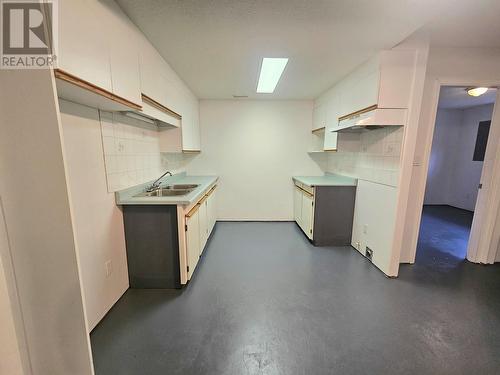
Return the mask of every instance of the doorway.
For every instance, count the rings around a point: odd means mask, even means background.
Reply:
[[[448,86],[441,86],[432,142],[422,214],[417,247],[416,262],[429,262],[441,264],[456,264],[473,257],[474,247],[474,238],[479,237],[480,226],[475,215],[479,208],[478,197],[481,193],[481,182],[484,177],[483,169],[486,152],[490,139],[490,128],[497,94],[496,89],[490,88],[480,95],[474,96],[478,92],[470,92],[470,87]]]

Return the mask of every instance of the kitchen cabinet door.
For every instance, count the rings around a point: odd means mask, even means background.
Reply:
[[[183,109],[182,118],[182,149],[186,151],[197,151],[201,150],[200,134],[199,117],[199,106],[198,99],[189,95],[189,99],[188,97],[185,104],[185,109]]]
[[[197,152],[201,150],[200,140],[199,111],[198,99],[191,96],[185,107],[182,108],[180,115],[182,116],[180,128],[171,129],[165,130],[160,132],[160,148],[161,152]]]
[[[340,109],[340,94],[334,90],[332,90],[329,96],[329,100],[327,101],[326,120],[326,126],[324,138],[324,142],[323,149],[327,151],[333,151],[337,150],[337,145],[338,133],[331,131],[338,126],[338,120]]]
[[[108,91],[112,93],[112,88],[108,38],[102,28],[108,23],[103,19],[99,4],[86,0],[77,0],[73,1],[59,1],[59,43],[58,68],[85,81]]]
[[[188,274],[188,279],[190,279],[196,268],[200,255],[200,230],[199,213],[199,209],[189,217],[186,216],[186,244],[188,265],[189,269]]]
[[[202,253],[206,244],[208,236],[208,226],[207,207],[207,203],[208,199],[205,199],[200,205],[200,207],[198,211],[199,217],[199,228],[200,246],[200,250],[199,255],[201,256]]]
[[[313,210],[314,210],[313,203],[313,196],[306,193],[302,193],[302,211],[301,216],[302,228],[305,233],[309,239],[313,239],[313,217],[314,219]]]
[[[215,226],[216,220],[216,193],[217,195],[216,189],[214,189],[208,199],[208,215],[209,221],[208,228],[208,234],[209,236]]]
[[[112,83],[113,93],[134,103],[140,105],[142,104],[140,81],[139,56],[139,32],[128,18],[114,1],[106,0],[101,3],[102,12],[100,12],[107,21],[108,27],[107,37],[109,41],[109,49]]]
[[[298,225],[302,227],[301,220],[302,222],[302,200],[303,194],[301,190],[297,187],[295,187],[294,190],[294,218]]]
[[[326,108],[325,104],[321,103],[315,103],[315,105],[313,109],[313,129],[311,130],[315,130],[326,126]]]
[[[168,107],[166,101],[164,88],[168,83],[168,82],[163,71],[164,65],[162,58],[156,50],[144,36],[139,41],[139,66],[140,72],[141,92],[164,106]]]

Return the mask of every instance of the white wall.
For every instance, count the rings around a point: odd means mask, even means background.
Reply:
[[[85,297],[85,307],[89,329],[92,330],[96,325],[129,287],[122,212],[115,204],[114,193],[107,193],[106,176],[101,129],[98,110],[61,100],[60,105],[64,144],[73,214],[74,225],[80,263],[82,284]],[[111,261],[112,274],[106,277],[106,261]]]
[[[0,189],[20,305],[33,374],[61,374],[88,375],[93,373],[89,338],[87,333],[71,214],[61,140],[61,133],[54,79],[50,70],[0,71],[0,163]]]
[[[435,47],[430,50],[428,65],[426,74],[423,100],[420,111],[418,124],[405,144],[408,148],[408,152],[413,162],[402,165],[405,169],[404,176],[411,176],[408,180],[408,199],[400,202],[405,206],[397,208],[403,210],[401,223],[404,227],[401,243],[401,253],[396,256],[402,263],[414,263],[416,248],[426,177],[426,152],[429,145],[432,126],[435,120],[434,116],[435,106],[437,101],[436,88],[439,83],[461,86],[465,85],[492,86],[500,84],[500,49],[462,48],[439,48]],[[495,124],[491,125],[490,136]],[[413,143],[414,151],[409,150]],[[496,227],[500,227],[500,222],[497,222]]]
[[[459,137],[461,131],[462,111],[455,109],[440,109],[437,114],[436,123],[432,145],[432,151],[429,163],[424,204],[431,205],[446,205],[451,204],[452,185],[453,179],[453,171],[455,164],[458,151],[461,151],[458,146]]]
[[[202,153],[186,167],[189,174],[211,174],[220,176],[220,189],[218,195],[218,220],[293,220],[293,186],[291,178],[294,175],[323,175],[322,170],[307,154],[311,136],[312,120],[312,101],[297,101],[201,100],[200,108]]]
[[[463,109],[439,109],[437,113],[436,122],[428,171],[424,204],[440,204],[449,205],[459,208],[474,211],[478,192],[478,185],[480,181],[483,165],[483,161],[472,161],[479,123],[481,121],[491,120],[493,109],[493,104]]]
[[[457,145],[457,149],[461,151],[456,154],[456,163],[453,169],[453,176],[452,181],[453,187],[451,205],[457,207],[469,210],[474,210],[478,193],[478,188],[484,163],[481,161],[473,161],[473,157],[476,141],[479,122],[484,121],[491,120],[493,111],[494,105],[479,106],[464,110],[462,119],[460,136]]]
[[[21,359],[26,357],[24,336],[22,333],[22,325],[17,296],[17,289],[15,285],[15,278],[12,271],[10,252],[6,231],[2,205],[0,199],[0,336],[1,340],[0,349],[0,374],[17,375],[28,375],[29,369],[23,370],[23,364],[28,361]],[[24,354],[22,358],[21,350]]]

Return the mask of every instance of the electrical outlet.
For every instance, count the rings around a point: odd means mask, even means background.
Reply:
[[[363,234],[367,234],[368,230],[368,226],[369,225],[365,224],[363,226]]]
[[[112,273],[113,269],[112,268],[112,262],[113,261],[109,260],[105,262],[105,267],[106,277],[110,277]]]
[[[365,250],[365,254],[366,258],[370,260],[371,262],[372,260],[373,254],[373,250],[368,247],[366,247]]]

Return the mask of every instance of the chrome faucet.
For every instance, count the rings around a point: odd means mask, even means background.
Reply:
[[[145,190],[148,192],[154,191],[158,189],[160,189],[159,188],[161,184],[160,180],[165,176],[168,174],[170,176],[172,176],[172,174],[170,171],[166,171],[165,173],[161,175],[158,179],[153,182],[151,186],[150,186]]]

